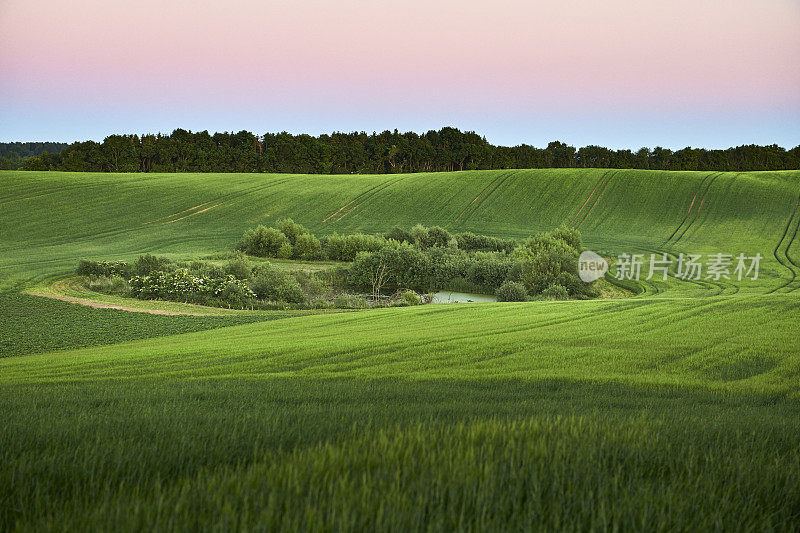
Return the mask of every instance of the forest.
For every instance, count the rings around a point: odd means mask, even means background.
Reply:
[[[10,142],[6,143],[0,143],[0,170],[7,169],[19,169],[22,165],[22,161],[26,158],[33,156],[38,156],[45,152],[52,154],[57,154],[67,147],[68,143],[48,142]]]
[[[101,142],[87,141],[63,145],[56,143],[6,143],[0,146],[0,170],[123,172],[250,172],[328,174],[380,174],[496,169],[565,168],[614,168],[664,170],[735,171],[788,170],[800,168],[800,146],[788,149],[775,145],[745,145],[723,149],[685,148],[674,151],[668,148],[612,149],[593,145],[576,148],[559,141],[550,142],[544,149],[524,144],[512,147],[495,146],[475,132],[445,127],[423,133],[388,131],[369,134],[361,132],[324,134],[316,137],[307,134],[269,133],[260,136],[250,132],[225,133],[193,132],[178,128],[170,134],[110,135]]]

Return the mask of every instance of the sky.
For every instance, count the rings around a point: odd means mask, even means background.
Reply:
[[[644,146],[722,148],[744,144],[778,144],[789,148],[800,144],[800,0],[402,0],[282,1],[260,0],[140,0],[136,2],[109,0],[0,0],[0,142],[99,140],[113,133],[168,133],[177,128],[194,130],[311,133],[394,130],[422,132],[447,126],[476,131],[494,144],[543,146],[556,139],[578,146],[591,144],[634,149]]]

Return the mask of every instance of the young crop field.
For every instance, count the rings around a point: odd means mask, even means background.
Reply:
[[[590,169],[547,169],[390,175],[148,174],[0,172],[0,530],[235,530],[597,529],[794,531],[800,516],[800,171],[726,173]],[[622,254],[643,254],[642,277],[623,284],[634,291],[618,299],[427,305],[354,311],[237,311],[209,308],[209,316],[151,313],[89,307],[26,293],[51,293],[113,306],[186,314],[196,308],[173,302],[142,302],[89,292],[68,283],[79,259],[132,261],[146,252],[182,261],[212,258],[231,251],[246,229],[289,217],[319,235],[384,232],[418,224],[517,240],[562,226],[579,228],[586,248],[614,261],[607,277],[623,273]],[[682,279],[676,265],[681,256],[730,254],[735,262],[727,276]],[[758,276],[734,274],[736,255],[761,256]],[[666,273],[646,278],[650,254],[673,261]],[[339,263],[300,262],[299,268],[312,271]]]

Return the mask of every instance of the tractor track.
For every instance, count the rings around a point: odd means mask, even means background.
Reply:
[[[583,224],[599,201],[607,187],[610,182],[618,172],[610,172],[607,180],[605,181],[594,202],[576,227],[579,227]]]
[[[218,202],[214,207],[231,202],[258,191],[265,190],[288,181],[292,178],[286,178],[281,180],[277,180],[268,184],[254,186],[235,193],[230,193],[219,197],[212,201]],[[119,236],[133,231],[137,231],[141,227],[127,227],[90,234],[86,234],[78,236],[71,242],[76,243],[98,238]],[[176,215],[174,214],[154,220],[156,221],[162,220]],[[166,225],[170,221],[166,221],[161,223]]]
[[[167,219],[171,219],[171,218],[184,213],[198,209],[211,203],[212,202],[206,202],[185,210],[158,218],[151,221],[144,222],[143,225],[147,225],[150,224]]]
[[[701,190],[705,181],[711,176],[715,174],[713,172],[704,176],[699,184],[695,193],[690,203],[689,209],[687,211],[680,223],[668,238],[663,244],[664,245],[670,242],[675,235],[679,231],[690,215],[694,205]]]
[[[677,272],[669,271],[667,273],[668,277],[680,282],[693,284],[705,290],[717,290],[714,296],[723,295],[725,290],[729,289],[733,290],[733,294],[739,292],[738,286],[732,285],[728,285],[702,277],[698,279],[686,278],[678,277]],[[673,264],[677,265],[679,257],[674,252],[667,250],[656,250],[645,248],[640,249],[656,255],[666,254]]]
[[[260,190],[264,190],[287,182],[291,178],[284,178],[265,184],[252,186],[235,193],[231,193],[225,194],[215,199],[178,212],[167,215],[142,223],[142,225],[146,225],[158,222],[167,223],[176,221],[186,217],[186,216],[174,219],[178,215],[199,209],[212,203],[216,202],[214,207],[218,206]],[[207,209],[189,214],[196,214],[207,210]]]
[[[168,224],[176,222],[190,217],[196,215],[206,212],[217,207],[222,204],[218,203],[200,210],[190,213],[181,217],[169,220],[163,223]]]
[[[784,254],[791,264],[800,269],[800,265],[793,259],[789,252],[791,247],[794,242],[800,228],[800,219],[799,217],[795,225],[795,229],[789,242],[785,249]],[[786,292],[791,292],[795,291],[799,287],[793,287]],[[798,197],[798,203],[800,203],[800,197]],[[797,212],[797,206],[796,204],[795,212]]]
[[[573,224],[585,207],[589,202],[593,196],[595,192],[601,183],[610,172],[611,171],[607,171],[601,175],[596,184],[589,195],[573,218],[566,227],[570,227]]]
[[[344,210],[355,202],[371,192],[385,184],[385,182],[382,182],[362,192],[357,195],[350,201],[346,204],[342,206],[337,210],[330,214],[322,220],[323,223],[336,216],[340,214]]]
[[[685,234],[694,224],[699,218],[701,210],[709,191],[713,184],[720,175],[722,175],[722,171],[714,175],[709,181],[702,196],[696,212],[694,216],[691,220],[686,226],[681,233],[669,246],[673,246],[681,240]]]
[[[368,200],[372,199],[374,197],[379,193],[391,186],[401,181],[406,178],[403,177],[385,182],[379,187],[371,188],[368,195],[363,195],[357,199],[358,203],[342,214],[331,223],[334,223],[339,221],[362,205]],[[348,205],[352,204],[351,201]]]
[[[454,221],[458,221],[465,212],[483,195],[485,191],[503,175],[503,173],[498,173],[498,175],[493,178],[476,196],[457,216]]]
[[[788,264],[783,261],[779,255],[779,251],[784,240],[785,240],[791,226],[797,217],[798,208],[800,205],[800,194],[779,241],[773,250],[773,254],[775,258],[779,263],[790,271],[791,277],[788,281],[768,291],[767,294],[771,294],[790,285],[795,281],[797,274],[794,268],[798,266],[789,255],[789,249],[793,242],[798,232],[798,227],[800,227],[800,220],[797,220],[794,231],[791,236],[787,245],[783,252],[789,262]],[[790,289],[790,292],[795,289]]]
[[[515,173],[509,172],[493,187],[481,200],[466,216],[463,221],[465,222],[471,218],[481,207],[492,194],[496,192],[503,183],[510,177]]]

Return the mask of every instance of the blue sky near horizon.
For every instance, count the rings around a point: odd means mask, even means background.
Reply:
[[[214,132],[247,130],[259,134],[281,132],[318,134],[339,131],[382,131],[388,129],[421,133],[446,126],[475,131],[493,144],[507,146],[526,144],[542,147],[551,141],[559,140],[575,146],[600,145],[615,149],[633,149],[658,146],[678,150],[687,146],[720,149],[744,144],[779,145],[790,149],[800,144],[800,113],[779,113],[744,116],[701,114],[684,115],[670,114],[597,116],[590,118],[566,115],[554,116],[510,117],[478,115],[471,117],[388,115],[384,117],[330,116],[286,116],[265,114],[260,117],[230,113],[207,113],[194,117],[190,111],[181,113],[154,113],[150,116],[87,112],[73,116],[53,110],[39,119],[23,115],[17,125],[0,117],[0,142],[29,141],[70,142],[88,140],[101,141],[105,136],[115,133],[170,133],[177,128]]]
[[[0,0],[0,142],[101,140],[112,133],[168,133],[177,128],[196,130],[311,133],[392,130],[422,132],[448,125],[477,132],[496,145],[543,144],[557,139],[579,147],[588,144],[635,149],[643,146],[724,148],[744,144],[776,144],[789,148],[800,145],[800,2],[793,0],[610,0],[601,3],[584,0],[501,0],[491,3],[473,1],[315,0],[232,0],[224,4],[207,0],[142,1],[136,10],[120,1],[85,0],[77,4],[42,0]]]

